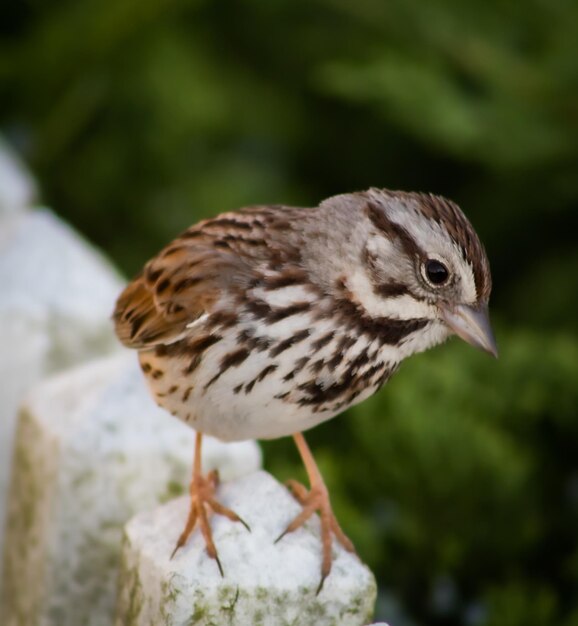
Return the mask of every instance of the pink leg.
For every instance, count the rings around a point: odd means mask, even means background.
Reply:
[[[321,591],[325,580],[330,573],[332,564],[331,551],[331,537],[332,533],[345,549],[351,552],[355,552],[354,546],[341,529],[332,510],[328,491],[317,465],[301,432],[293,435],[298,449],[304,463],[310,482],[310,491],[295,480],[288,481],[287,485],[299,503],[303,505],[303,509],[287,527],[277,540],[278,541],[284,536],[302,526],[316,511],[320,511],[322,549],[322,558],[321,579],[317,592]]]

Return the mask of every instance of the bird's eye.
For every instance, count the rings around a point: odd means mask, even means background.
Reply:
[[[446,266],[441,262],[435,259],[428,259],[425,264],[425,273],[428,281],[434,285],[439,286],[445,284],[449,277],[449,272]]]

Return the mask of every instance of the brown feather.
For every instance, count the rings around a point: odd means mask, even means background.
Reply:
[[[222,294],[237,291],[247,287],[258,271],[298,255],[297,251],[286,242],[279,246],[273,237],[263,237],[263,229],[271,226],[271,207],[251,207],[243,212],[226,213],[191,227],[172,242],[145,266],[144,270],[127,286],[118,299],[113,317],[119,339],[129,348],[146,349],[176,341],[186,332],[187,326],[206,313],[211,313]]]

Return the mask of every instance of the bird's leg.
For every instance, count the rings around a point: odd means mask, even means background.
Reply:
[[[233,521],[242,523],[249,530],[249,526],[233,511],[225,507],[215,499],[215,492],[219,482],[217,470],[213,470],[204,478],[201,472],[201,454],[202,434],[196,432],[195,453],[192,478],[190,486],[191,503],[188,518],[184,529],[179,538],[171,556],[172,559],[175,554],[185,543],[198,522],[202,534],[205,541],[208,555],[216,561],[220,574],[224,575],[223,571],[213,539],[209,521],[210,512],[222,515]]]
[[[355,549],[352,543],[342,530],[332,510],[328,491],[314,458],[302,434],[298,433],[293,435],[296,444],[305,466],[310,482],[310,489],[308,490],[301,484],[293,480],[288,481],[287,485],[291,492],[303,507],[302,511],[298,514],[277,539],[276,542],[283,538],[286,534],[292,532],[303,525],[312,516],[315,511],[319,511],[321,524],[322,556],[321,580],[316,593],[321,591],[325,580],[329,574],[332,566],[331,549],[331,534],[333,533],[338,541],[346,550],[355,553]]]

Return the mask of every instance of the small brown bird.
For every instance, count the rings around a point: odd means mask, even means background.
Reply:
[[[498,355],[486,311],[492,285],[489,266],[483,246],[462,211],[451,201],[432,195],[374,189],[328,198],[317,207],[255,206],[219,215],[189,228],[151,260],[119,297],[114,315],[118,337],[126,346],[138,350],[141,366],[157,404],[197,430],[189,517],[175,549],[180,548],[198,523],[209,552],[222,571],[208,521],[209,510],[235,521],[243,520],[216,500],[217,474],[201,475],[201,441],[205,433],[226,441],[293,435],[309,476],[310,490],[293,481],[288,485],[304,508],[281,535],[296,530],[317,510],[321,518],[322,550],[321,587],[331,568],[331,534],[348,550],[355,550],[334,517],[325,483],[301,433],[372,395],[387,381],[404,358],[438,344],[454,333],[476,347]]]

